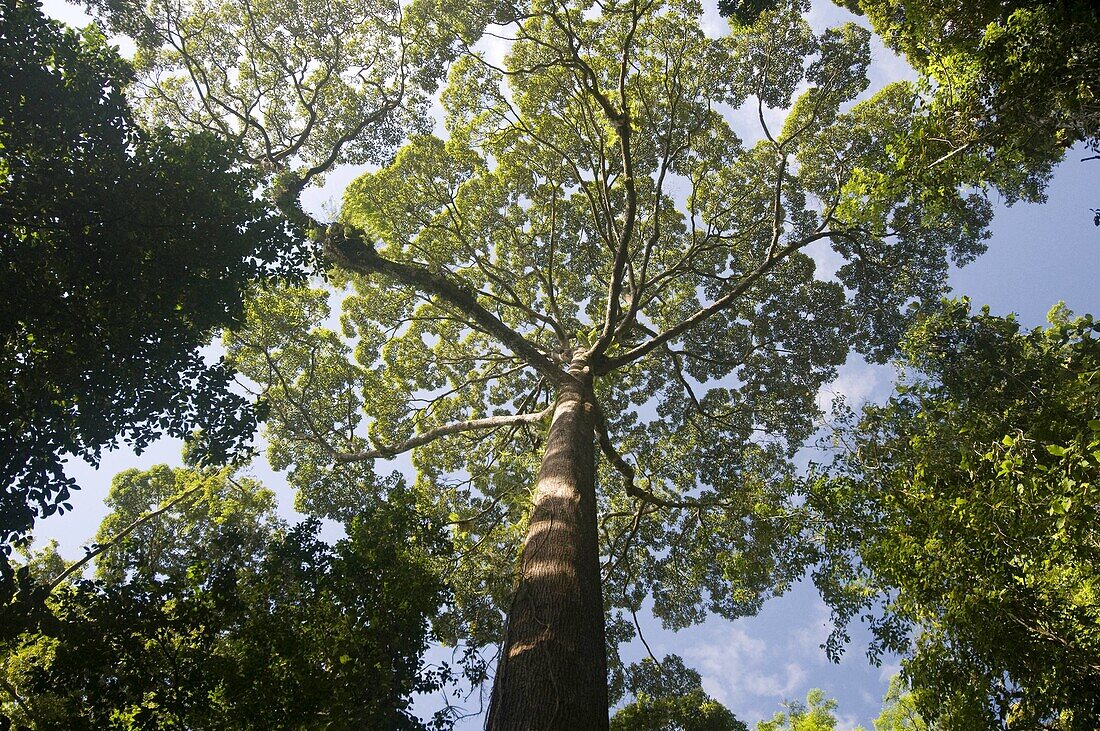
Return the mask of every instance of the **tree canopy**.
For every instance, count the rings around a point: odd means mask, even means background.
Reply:
[[[842,619],[861,614],[871,615],[874,601],[884,600],[887,615],[872,623],[881,645],[913,656],[904,662],[916,707],[929,724],[951,728],[1094,728],[1100,718],[1098,550],[1096,482],[1100,471],[1100,346],[1091,317],[1074,318],[1061,306],[1051,311],[1049,328],[1022,331],[1015,319],[971,312],[967,300],[947,302],[942,312],[921,322],[903,347],[905,372],[895,395],[883,406],[870,406],[840,433],[846,447],[833,476],[822,481],[815,496],[834,532],[828,549],[834,558],[816,576]]]
[[[939,164],[949,157],[984,183],[996,185],[1009,197],[1041,198],[1042,188],[1051,168],[1071,145],[1082,141],[1095,151],[1100,140],[1100,11],[1090,0],[1047,1],[991,0],[961,4],[939,0],[838,0],[839,4],[865,14],[888,46],[900,53],[922,74],[928,92],[921,132],[906,143],[911,172],[931,171],[932,181],[943,174]]]
[[[634,700],[614,713],[610,722],[611,731],[747,731],[747,727],[724,706],[705,693],[699,673],[687,667],[679,656],[671,655],[664,658],[659,665],[655,660],[647,658],[630,666],[625,673],[626,689]]]
[[[488,22],[499,16],[509,17],[509,7],[485,0],[457,3],[440,0],[298,0],[288,3],[254,0],[168,3],[161,0],[93,0],[89,3],[111,27],[133,37],[138,47],[134,65],[142,81],[141,106],[144,118],[182,130],[201,131],[232,142],[240,158],[265,170],[268,195],[302,232],[309,222],[299,209],[300,193],[340,164],[383,163],[411,131],[426,131],[429,98],[457,51],[475,42]]]
[[[216,330],[240,321],[245,289],[282,275],[297,276],[306,259],[270,205],[254,197],[258,176],[239,165],[232,144],[208,134],[145,130],[136,123],[123,92],[132,79],[131,70],[93,26],[79,33],[45,18],[35,2],[5,0],[0,7],[0,241],[4,261],[0,273],[0,422],[0,544],[25,534],[35,519],[65,507],[73,483],[63,470],[66,457],[80,457],[94,464],[120,438],[139,452],[161,433],[188,439],[199,429],[210,461],[221,461],[251,439],[257,420],[247,401],[227,388],[232,374],[220,363],[208,364],[200,351]]]
[[[410,694],[437,690],[452,677],[446,667],[422,667],[421,657],[427,645],[426,622],[447,597],[440,579],[429,567],[431,557],[447,550],[439,530],[401,507],[382,507],[361,515],[347,526],[347,537],[332,544],[321,541],[315,519],[290,528],[273,515],[274,495],[252,481],[223,473],[203,474],[160,466],[146,472],[130,470],[115,477],[109,501],[112,511],[101,527],[100,540],[106,542],[152,509],[182,495],[187,497],[116,541],[96,561],[96,580],[75,577],[52,589],[35,624],[0,643],[0,675],[7,690],[0,707],[18,729],[218,729],[427,728],[410,713]],[[55,581],[61,560],[48,554],[27,565],[39,585]]]
[[[756,731],[834,731],[838,722],[835,712],[838,706],[837,701],[827,697],[823,690],[815,688],[809,691],[805,702],[793,701],[784,704],[784,710],[775,714],[772,718],[759,722],[756,727]],[[862,727],[856,727],[855,731],[862,731]]]
[[[711,611],[730,617],[754,612],[768,594],[784,590],[809,559],[800,541],[791,455],[813,430],[816,392],[844,360],[851,344],[875,358],[886,357],[903,329],[909,301],[936,299],[949,261],[966,261],[982,250],[989,204],[967,191],[918,188],[898,176],[889,141],[908,130],[916,91],[897,83],[856,104],[867,85],[868,34],[854,25],[813,34],[801,16],[804,6],[781,6],[722,39],[707,39],[696,22],[701,9],[694,3],[607,3],[599,8],[535,5],[507,31],[517,39],[501,67],[479,53],[461,55],[442,94],[447,138],[414,135],[389,164],[358,179],[348,190],[339,224],[312,226],[334,266],[329,276],[343,289],[342,333],[332,331],[327,291],[295,290],[256,298],[246,326],[227,340],[233,364],[259,385],[272,410],[267,434],[276,466],[289,468],[303,505],[338,513],[384,498],[388,482],[375,479],[372,462],[410,451],[419,476],[411,489],[419,510],[452,524],[462,561],[449,569],[457,600],[440,623],[452,641],[499,642],[509,595],[532,571],[514,563],[525,533],[542,529],[539,494],[530,487],[547,476],[543,445],[554,441],[551,414],[576,397],[590,419],[571,446],[552,447],[545,454],[573,455],[554,464],[592,485],[594,467],[573,450],[598,440],[603,456],[590,505],[580,515],[596,531],[603,575],[594,579],[612,609],[612,643],[631,636],[630,618],[648,596],[664,623],[676,628],[702,620]],[[807,249],[827,242],[845,259],[834,279],[818,275]],[[719,109],[739,108],[752,116],[759,139],[745,144]],[[534,561],[530,537],[522,561]]]

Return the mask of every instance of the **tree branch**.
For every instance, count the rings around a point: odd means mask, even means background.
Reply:
[[[437,296],[460,310],[487,333],[497,339],[550,381],[560,383],[565,374],[533,344],[509,327],[478,303],[474,293],[442,274],[433,272],[421,265],[394,261],[381,257],[370,243],[365,242],[361,232],[334,223],[328,229],[325,239],[325,252],[334,262],[351,271],[362,274],[381,274],[422,292]]]
[[[376,445],[375,448],[354,453],[336,453],[335,458],[336,463],[341,464],[380,458],[389,458],[431,442],[441,437],[457,433],[533,423],[540,421],[552,413],[552,406],[540,412],[514,415],[501,415],[477,419],[453,422],[436,427],[394,445]]]
[[[773,194],[773,232],[766,258],[770,260],[775,256],[783,229],[783,217],[782,198],[783,184],[789,157],[785,154],[781,154],[779,167]]]
[[[603,375],[639,359],[653,350],[681,335],[700,323],[731,306],[764,275],[791,254],[818,240],[839,236],[847,236],[846,232],[836,231],[823,231],[801,239],[781,249],[740,280],[736,287],[710,305],[699,310],[672,328],[616,357],[599,360],[594,369],[596,375]]]

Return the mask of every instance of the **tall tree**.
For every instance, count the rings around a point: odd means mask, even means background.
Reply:
[[[320,540],[315,519],[290,528],[274,517],[274,495],[251,480],[158,467],[145,472],[127,471],[115,477],[108,503],[113,509],[101,527],[100,541],[111,546],[96,558],[96,581],[78,578],[54,586],[34,624],[0,643],[0,711],[19,729],[230,729],[427,728],[410,711],[410,694],[437,690],[451,677],[446,668],[423,667],[420,660],[427,644],[427,620],[447,597],[430,557],[448,549],[440,531],[402,506],[382,506],[347,525],[347,537],[331,545]],[[40,585],[55,583],[59,568],[54,561],[37,560],[29,567]],[[141,520],[159,505],[161,512],[153,519]]]
[[[476,52],[457,59],[442,97],[448,137],[415,136],[388,165],[351,185],[339,224],[311,226],[331,261],[333,282],[345,288],[341,335],[328,329],[328,293],[299,290],[256,298],[247,326],[227,342],[235,365],[259,385],[273,412],[268,434],[276,466],[287,467],[305,505],[339,514],[386,497],[386,482],[375,479],[372,462],[410,451],[419,476],[412,488],[418,509],[451,521],[460,559],[448,568],[457,600],[439,623],[441,636],[501,644],[488,728],[607,728],[605,633],[613,645],[633,633],[628,618],[651,596],[654,613],[670,626],[685,626],[715,612],[730,617],[752,612],[801,573],[806,561],[791,455],[813,430],[815,395],[854,344],[873,358],[887,355],[903,328],[902,305],[939,294],[949,256],[963,262],[980,252],[989,204],[948,185],[929,190],[897,180],[893,141],[908,130],[916,91],[901,83],[843,111],[867,87],[868,33],[852,25],[815,35],[802,18],[804,3],[786,3],[718,40],[702,34],[697,2],[631,2],[593,4],[534,3],[506,30],[514,40],[502,67]],[[815,275],[811,246],[830,244],[844,261],[834,278]],[[738,108],[758,125],[759,141],[743,144],[723,114]]]
[[[832,477],[821,482],[813,500],[834,530],[826,547],[832,557],[818,572],[819,583],[842,619],[862,615],[873,619],[879,645],[914,655],[904,663],[917,711],[936,728],[1021,728],[1088,729],[1100,724],[1100,578],[1097,483],[1100,478],[1100,344],[1092,318],[1074,318],[1061,306],[1051,311],[1051,327],[1023,332],[1015,319],[970,312],[968,301],[947,302],[942,312],[923,321],[906,340],[902,362],[906,375],[886,405],[869,407],[840,433],[848,446]],[[872,608],[881,599],[887,614],[877,618]]]
[[[65,475],[64,460],[72,455],[94,463],[121,438],[139,451],[161,433],[187,438],[200,429],[211,460],[220,460],[251,439],[256,420],[246,401],[228,389],[231,373],[221,364],[208,365],[199,351],[219,329],[239,321],[245,289],[296,271],[305,262],[272,206],[254,198],[257,176],[237,164],[233,146],[210,135],[144,131],[137,125],[122,93],[133,76],[128,66],[93,27],[78,33],[44,17],[35,1],[3,0],[0,10],[0,253],[0,422],[0,605],[10,587],[9,542],[27,533],[36,518],[64,508],[74,481]]]

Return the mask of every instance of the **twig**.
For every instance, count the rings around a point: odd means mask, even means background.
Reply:
[[[34,719],[31,711],[26,702],[18,693],[17,689],[2,675],[0,675],[0,683],[23,713],[25,713],[29,718]]]
[[[491,429],[499,427],[534,423],[542,420],[552,412],[552,407],[548,407],[540,412],[523,414],[493,416],[484,418],[453,422],[439,426],[417,435],[395,445],[378,445],[373,449],[352,453],[336,453],[335,458],[336,463],[341,464],[380,458],[389,458],[423,445],[447,435],[469,431]]]

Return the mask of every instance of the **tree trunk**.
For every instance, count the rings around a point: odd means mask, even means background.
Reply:
[[[538,478],[535,500],[522,552],[520,576],[507,619],[504,643],[485,727],[490,731],[547,730],[605,731],[608,727],[608,702],[604,619],[599,561],[595,491],[595,443],[592,379],[585,363],[574,363],[568,380],[559,393]]]

